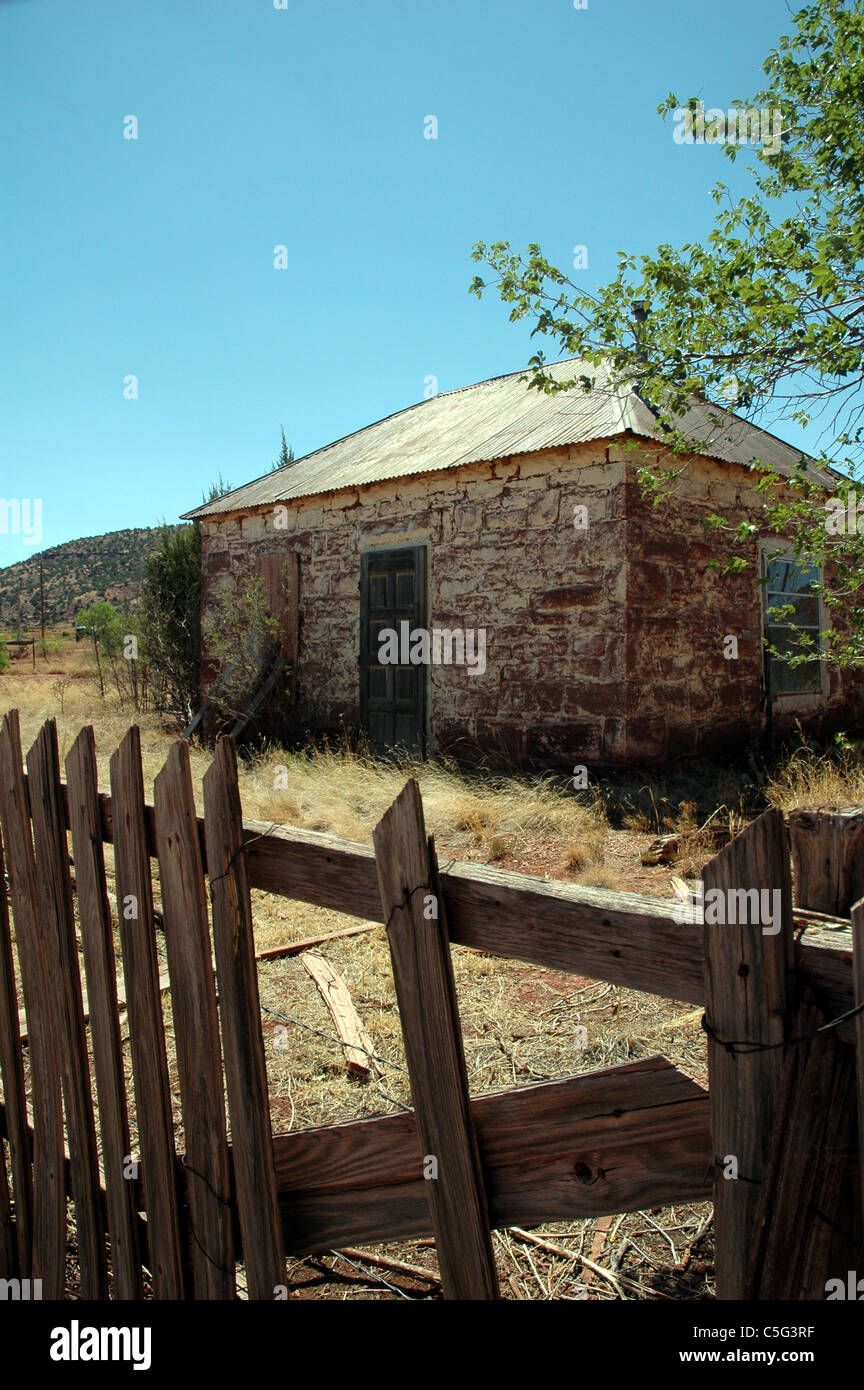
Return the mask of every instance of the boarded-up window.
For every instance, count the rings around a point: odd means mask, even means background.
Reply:
[[[768,643],[786,656],[812,653],[811,659],[793,667],[781,656],[767,655],[768,690],[772,696],[791,694],[818,693],[821,689],[820,636],[820,600],[812,587],[820,581],[819,570],[792,558],[765,556],[763,561],[765,584],[765,633]]]
[[[296,664],[298,652],[299,579],[299,558],[297,554],[283,551],[272,553],[258,553],[255,557],[258,573],[263,579],[271,613],[279,620],[283,658],[292,666]]]

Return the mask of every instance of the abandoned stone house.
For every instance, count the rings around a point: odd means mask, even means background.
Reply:
[[[851,725],[860,715],[860,690],[852,675],[817,661],[795,668],[767,656],[763,638],[784,642],[768,610],[794,594],[798,622],[817,636],[830,622],[822,600],[808,591],[814,575],[791,558],[777,558],[778,539],[755,534],[748,571],[721,577],[709,565],[716,548],[707,540],[702,520],[713,511],[737,522],[760,512],[751,460],[761,457],[786,474],[802,462],[800,452],[726,411],[694,410],[684,425],[705,451],[692,458],[671,499],[656,506],[642,496],[636,470],[672,464],[655,416],[635,392],[616,390],[596,371],[594,390],[540,394],[520,372],[433,396],[185,514],[201,520],[204,605],[207,609],[238,556],[255,556],[283,626],[284,645],[296,672],[294,718],[299,731],[362,728],[378,753],[400,746],[418,755],[464,749],[506,750],[518,758],[558,763],[642,763],[722,750],[798,722],[820,733]],[[560,380],[574,376],[573,362],[553,368]]]

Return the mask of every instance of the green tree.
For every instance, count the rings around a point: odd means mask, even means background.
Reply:
[[[288,446],[284,429],[284,425],[281,429],[281,446],[280,451],[276,459],[271,466],[271,472],[275,472],[284,467],[290,466],[295,460],[293,448]]]
[[[750,193],[734,201],[722,182],[711,191],[717,208],[712,229],[703,243],[663,244],[652,255],[619,254],[616,278],[593,292],[585,291],[545,259],[537,242],[519,254],[507,242],[475,243],[473,259],[487,268],[469,286],[474,295],[496,288],[514,320],[533,320],[533,333],[551,338],[564,353],[608,370],[615,384],[635,387],[654,412],[681,467],[639,471],[644,490],[659,499],[674,487],[686,455],[705,451],[684,428],[684,413],[697,400],[758,421],[770,407],[771,419],[818,426],[817,462],[838,472],[836,497],[844,504],[864,475],[864,0],[819,0],[796,13],[792,35],[782,37],[763,65],[768,85],[735,108],[779,113],[782,135],[753,146]],[[801,467],[789,482],[758,460],[761,507],[750,523],[733,526],[720,514],[707,519],[707,529],[723,541],[724,568],[741,569],[749,563],[740,543],[764,527],[791,539],[799,556],[819,565],[834,561],[822,593],[845,612],[846,624],[825,634],[828,653],[844,663],[864,659],[864,538],[856,528],[829,529],[825,493]],[[532,384],[540,390],[591,389],[592,373],[584,368],[569,382],[552,382],[542,351],[529,360]],[[657,112],[677,118],[680,132],[699,134],[700,102],[669,95]],[[733,162],[744,149],[728,128],[717,142]],[[706,140],[721,135],[709,125]]]
[[[147,560],[141,598],[140,623],[142,654],[151,672],[156,708],[173,716],[185,727],[200,703],[200,685],[201,529],[198,523],[176,528],[163,525],[157,545]]]
[[[119,655],[122,650],[124,632],[123,619],[117,609],[107,600],[100,599],[85,610],[79,610],[75,622],[84,628],[108,657]]]
[[[1,633],[0,636],[0,672],[4,671],[9,669],[11,664],[5,638]]]
[[[209,503],[215,501],[233,491],[231,483],[222,479],[221,470],[217,481],[211,485],[207,493],[202,493],[202,499],[204,503]]]
[[[101,599],[86,609],[78,611],[76,622],[86,630],[92,638],[97,667],[101,695],[104,696],[104,679],[100,651],[107,657],[116,674],[115,664],[123,649],[124,628],[121,615],[108,600]]]

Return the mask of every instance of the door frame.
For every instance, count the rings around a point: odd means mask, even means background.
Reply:
[[[371,557],[383,552],[411,551],[418,555],[417,574],[422,603],[422,622],[428,628],[429,616],[428,606],[429,594],[428,580],[430,543],[428,539],[401,542],[389,538],[367,544],[360,550],[359,607],[359,626],[357,659],[358,681],[358,701],[360,728],[368,737],[368,618],[366,614],[368,606],[368,564]],[[424,760],[428,753],[430,734],[430,669],[428,664],[419,683],[421,708],[419,712],[420,756]]]

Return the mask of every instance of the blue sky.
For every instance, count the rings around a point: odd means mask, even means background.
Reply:
[[[574,273],[589,287],[611,277],[619,249],[636,252],[705,235],[715,210],[707,191],[719,179],[744,190],[742,160],[734,167],[713,146],[679,146],[655,108],[670,90],[725,109],[761,86],[761,61],[791,24],[786,0],[731,0],[697,8],[672,0],[590,0],[582,11],[569,0],[367,0],[285,0],[146,0],[0,0],[0,174],[5,206],[0,242],[3,290],[0,496],[43,499],[42,545],[0,533],[0,566],[75,537],[178,519],[220,474],[236,486],[267,471],[278,451],[281,425],[298,456],[423,398],[425,378],[434,375],[441,390],[522,368],[538,344],[493,295],[479,302],[468,294],[475,240],[539,241],[550,260],[568,269],[576,244],[588,247],[588,268]],[[124,117],[138,120],[138,140],[124,139]],[[274,269],[274,246],[287,247],[287,269]],[[428,115],[438,118],[438,140],[423,138]],[[135,375],[139,398],[124,399],[124,381]]]

